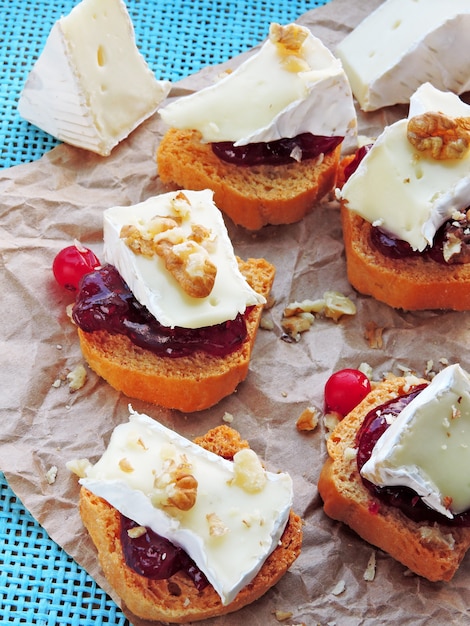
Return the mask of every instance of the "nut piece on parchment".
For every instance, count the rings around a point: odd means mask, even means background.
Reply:
[[[311,300],[307,299],[300,302],[291,302],[284,310],[281,325],[290,340],[298,342],[302,333],[310,329],[315,320],[315,315],[332,319],[336,322],[344,315],[356,315],[356,305],[346,296],[336,291],[326,291],[321,299]]]
[[[470,118],[453,118],[438,112],[425,112],[425,113],[411,117],[407,126],[407,140],[421,153],[436,160],[462,159],[468,150],[470,141]]]

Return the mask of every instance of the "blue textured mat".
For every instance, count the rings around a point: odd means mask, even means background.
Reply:
[[[2,625],[52,626],[56,625],[81,626],[108,624],[121,625],[129,624],[122,612],[88,575],[53,542],[19,502],[0,473],[0,619]],[[325,0],[218,1],[188,0],[128,0],[126,4],[134,24],[138,46],[157,77],[177,80],[197,71],[206,65],[222,62],[248,49],[266,38],[269,22],[288,23],[313,8],[325,4]],[[2,44],[0,50],[0,167],[7,167],[35,160],[57,144],[54,139],[20,119],[16,109],[17,101],[27,75],[42,48],[53,23],[63,14],[68,14],[76,3],[68,0],[12,0],[0,0],[0,27]]]

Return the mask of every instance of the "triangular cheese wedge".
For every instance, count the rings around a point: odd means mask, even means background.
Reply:
[[[83,0],[66,16],[57,21],[50,32],[43,51],[28,77],[20,98],[18,108],[22,117],[58,139],[67,143],[107,156],[116,145],[130,134],[136,127],[153,114],[170,90],[170,82],[157,80],[137,48],[132,22],[122,0]]]

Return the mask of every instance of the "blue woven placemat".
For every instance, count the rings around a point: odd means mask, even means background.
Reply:
[[[288,23],[309,10],[325,4],[327,0],[244,0],[213,1],[209,0],[130,0],[126,3],[135,28],[137,46],[158,78],[175,81],[197,71],[207,65],[222,62],[254,46],[266,37],[270,22]],[[68,14],[76,3],[71,0],[0,0],[1,57],[0,106],[0,168],[8,167],[34,160],[57,144],[53,138],[22,120],[17,113],[17,101],[28,73],[39,54],[55,21],[63,15]]]
[[[54,626],[59,625],[86,626],[108,624],[123,626],[130,624],[118,607],[96,584],[93,579],[58,547],[19,502],[0,473],[0,620],[2,625]],[[134,24],[138,46],[157,77],[174,81],[197,71],[206,65],[223,62],[257,44],[266,37],[270,22],[288,23],[309,10],[325,4],[327,0],[216,1],[192,0],[127,0],[126,4]],[[17,101],[27,75],[42,48],[53,23],[62,15],[69,13],[76,3],[70,0],[0,0],[0,27],[2,44],[0,48],[0,168],[32,162],[58,143],[51,137],[22,120],[17,113]]]

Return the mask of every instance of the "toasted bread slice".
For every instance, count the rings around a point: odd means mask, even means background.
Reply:
[[[159,356],[134,344],[127,336],[103,331],[85,332],[78,328],[78,333],[83,354],[90,367],[113,387],[130,397],[157,404],[163,407],[188,412],[198,411],[211,407],[223,398],[234,392],[240,382],[245,379],[248,373],[250,359],[262,312],[264,306],[258,305],[247,312],[245,316],[248,334],[247,338],[238,350],[224,357],[212,356],[202,351],[198,351],[189,356],[173,358]],[[251,287],[260,294],[267,297],[274,281],[275,267],[263,259],[249,259],[245,261],[238,259],[240,268]]]
[[[181,188],[200,190],[208,188],[214,190],[214,200],[217,206],[237,224],[249,230],[258,230],[268,224],[288,224],[299,221],[313,208],[314,204],[333,189],[342,146],[337,147],[321,159],[311,159],[284,165],[237,166],[219,159],[213,152],[210,144],[202,142],[200,133],[196,131],[175,129],[171,128],[162,138],[157,153],[157,162],[159,178],[165,183],[172,183]]]
[[[167,580],[151,580],[140,575],[125,564],[120,539],[120,514],[105,501],[82,487],[80,493],[80,515],[97,549],[100,563],[106,578],[127,607],[136,615],[143,619],[175,623],[186,623],[214,617],[235,611],[257,599],[279,581],[300,554],[302,539],[302,520],[291,511],[288,523],[278,546],[267,559],[259,572],[249,585],[242,589],[233,602],[224,606],[214,588],[209,585],[199,592],[185,573],[179,572]],[[228,459],[232,459],[237,450],[248,447],[247,442],[241,439],[237,431],[223,425],[209,431],[206,435],[195,440],[195,443]]]
[[[404,376],[382,382],[370,392],[363,401],[340,422],[331,435],[327,443],[329,457],[322,468],[318,484],[319,493],[323,500],[325,513],[332,518],[345,523],[366,541],[383,550],[415,573],[431,581],[448,581],[453,577],[470,546],[470,528],[451,526],[429,522],[415,522],[394,506],[390,506],[373,497],[364,485],[358,470],[354,451],[356,434],[369,411],[394,397],[405,394],[410,381]]]

